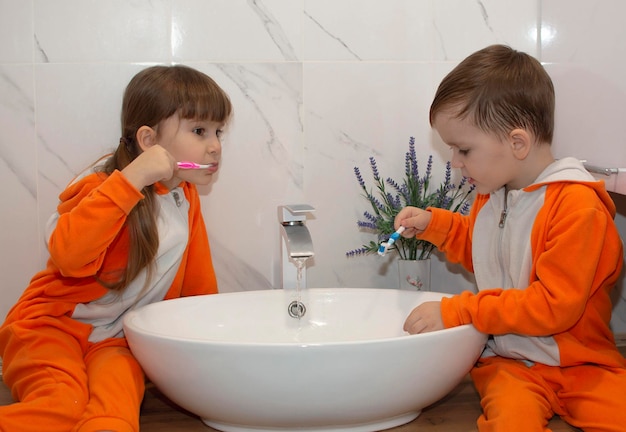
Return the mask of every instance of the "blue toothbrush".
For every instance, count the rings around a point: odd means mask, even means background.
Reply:
[[[388,250],[397,240],[401,235],[405,228],[404,226],[400,226],[397,231],[394,232],[389,238],[387,242],[382,242],[379,247],[378,252],[379,256],[384,256]]]

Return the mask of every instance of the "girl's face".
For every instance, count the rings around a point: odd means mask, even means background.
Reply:
[[[178,162],[184,161],[193,162],[203,165],[209,165],[208,169],[179,169],[174,173],[174,177],[165,183],[169,187],[176,187],[182,180],[199,185],[205,185],[211,182],[213,176],[218,170],[221,157],[221,143],[220,138],[224,124],[206,120],[199,120],[179,118],[177,113],[160,123],[157,129],[157,143],[167,150]]]
[[[434,129],[438,132],[444,142],[450,146],[452,151],[451,163],[452,167],[461,169],[462,174],[468,178],[470,183],[475,185],[478,193],[487,194],[495,191],[506,185],[513,189],[518,189],[516,182],[518,166],[509,142],[493,134],[489,134],[472,125],[466,118],[462,119],[457,118],[455,111],[443,111],[435,116],[433,124]]]

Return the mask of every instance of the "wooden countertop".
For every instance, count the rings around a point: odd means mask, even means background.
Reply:
[[[481,410],[478,396],[468,376],[447,396],[433,405],[425,409],[419,417],[410,423],[388,430],[395,432],[406,432],[421,431],[472,432],[477,431],[476,420],[480,414]],[[141,432],[208,432],[216,430],[205,425],[195,416],[179,408],[166,398],[152,385],[148,383],[141,413]],[[570,426],[557,417],[549,422],[549,428],[554,432],[571,432],[580,430]],[[6,405],[13,402],[8,389],[4,384],[0,381],[0,405]],[[620,347],[620,351],[626,356],[626,347]]]
[[[447,396],[437,403],[423,411],[419,417],[410,423],[388,430],[392,432],[424,432],[435,431],[458,432],[472,432],[477,431],[476,420],[480,414],[481,410],[478,396],[468,376]],[[196,417],[175,407],[162,395],[153,386],[147,390],[142,410],[141,421],[141,432],[208,432],[216,430],[205,425]],[[581,431],[568,425],[556,416],[551,420],[549,427],[554,432],[564,432]]]

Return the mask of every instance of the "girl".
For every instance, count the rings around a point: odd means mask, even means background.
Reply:
[[[48,247],[50,255],[46,269],[36,275],[0,329],[0,354],[3,360],[3,378],[17,403],[0,408],[0,431],[139,431],[139,407],[144,391],[144,374],[130,352],[123,333],[122,323],[125,312],[149,303],[182,296],[217,293],[217,286],[196,185],[207,185],[218,168],[221,154],[220,134],[231,113],[231,103],[224,91],[208,76],[186,66],[154,66],[141,71],[130,82],[124,94],[122,112],[122,137],[115,153],[73,182],[61,195],[57,212],[48,223]],[[189,161],[208,166],[202,169],[179,169],[177,161]]]

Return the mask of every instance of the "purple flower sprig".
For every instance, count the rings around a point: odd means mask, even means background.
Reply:
[[[346,253],[350,257],[374,253],[378,251],[380,242],[387,241],[390,235],[395,231],[394,224],[395,217],[402,208],[409,206],[425,209],[429,207],[443,208],[466,215],[469,211],[474,186],[468,184],[467,179],[463,178],[457,185],[452,182],[451,162],[447,162],[444,180],[433,192],[431,188],[433,156],[429,156],[424,174],[420,175],[419,166],[416,154],[414,137],[409,138],[409,148],[405,155],[405,168],[404,177],[400,183],[389,177],[383,180],[374,157],[368,158],[375,187],[375,192],[368,188],[359,168],[355,166],[354,171],[357,181],[372,210],[363,212],[364,220],[356,221],[359,229],[370,231],[377,236],[376,240]],[[435,247],[432,243],[414,238],[408,238],[400,237],[392,248],[398,251],[401,259],[412,260],[426,259],[430,257]]]

